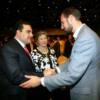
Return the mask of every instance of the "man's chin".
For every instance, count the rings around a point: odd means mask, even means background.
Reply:
[[[30,39],[28,42],[27,40],[27,44],[30,44],[31,43]]]
[[[26,45],[30,44],[30,42],[27,42]]]

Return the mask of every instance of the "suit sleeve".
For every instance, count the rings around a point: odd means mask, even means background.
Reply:
[[[60,72],[62,72],[69,69],[67,69],[68,67],[68,65],[69,61],[64,62],[66,63],[60,64],[59,65]]]
[[[18,58],[19,58],[17,53],[11,48],[10,47],[7,47],[3,48],[1,56],[2,56],[2,69],[3,73],[8,79],[8,81],[9,79],[11,83],[12,82],[14,84],[18,85],[23,82],[27,80],[24,76],[25,74],[24,70],[22,69],[21,68],[20,64],[18,63],[20,63]]]
[[[91,60],[94,54],[95,53],[93,53],[95,49],[95,45],[94,41],[90,40],[80,40],[80,42],[79,40],[72,51],[71,57],[69,62],[67,66],[66,64],[64,68],[66,67],[67,70],[63,70],[62,72],[58,74],[53,76],[47,77],[44,78],[44,82],[45,86],[49,89],[48,90],[52,91],[54,89],[64,86],[70,86],[74,84],[80,80],[83,76],[87,70],[89,66],[90,65],[92,60]]]

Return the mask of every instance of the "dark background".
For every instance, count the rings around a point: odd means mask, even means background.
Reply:
[[[60,22],[59,17],[62,10],[67,7],[73,6],[77,8],[81,11],[82,15],[82,21],[89,25],[91,28],[98,32],[98,31],[100,27],[100,5],[99,0],[0,0],[0,35],[2,34],[6,34],[12,30],[12,26],[14,25],[17,20],[22,19],[30,21],[31,25],[32,23],[33,28],[60,28]]]

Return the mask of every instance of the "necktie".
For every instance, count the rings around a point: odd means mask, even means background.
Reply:
[[[27,48],[28,47],[24,47],[25,52],[29,55],[29,52]]]

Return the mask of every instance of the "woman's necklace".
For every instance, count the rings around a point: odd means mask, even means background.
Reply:
[[[46,47],[42,48],[44,47],[37,47],[38,50],[43,54],[47,55],[48,51],[48,48]]]

